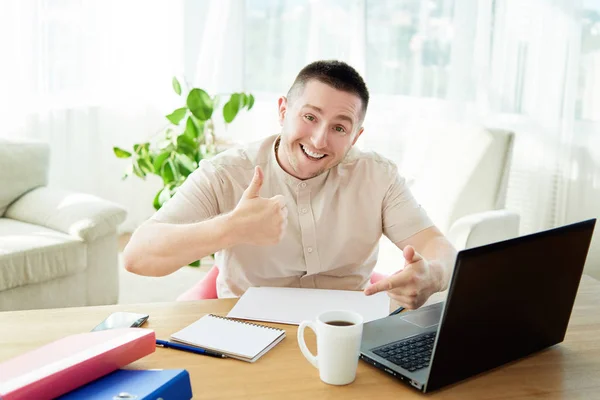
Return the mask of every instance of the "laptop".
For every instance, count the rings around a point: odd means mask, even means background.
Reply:
[[[412,311],[387,317],[364,324],[360,355],[361,359],[423,392],[433,391],[549,347],[563,341],[582,274],[596,219],[580,222],[500,242],[465,250],[458,253],[446,301]]]

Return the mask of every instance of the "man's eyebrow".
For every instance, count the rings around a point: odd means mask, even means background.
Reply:
[[[336,119],[347,121],[352,126],[354,124],[354,120],[350,117],[346,115],[342,114],[335,116]]]
[[[305,108],[310,108],[315,110],[316,111],[321,113],[322,111],[322,109],[316,106],[310,104],[306,104],[302,107]]]
[[[335,119],[343,120],[346,121],[352,125],[354,124],[354,120],[350,117],[344,114],[340,114],[335,117]],[[308,108],[313,109],[318,112],[322,114],[322,109],[316,106],[310,104],[306,104],[302,107],[304,108]]]

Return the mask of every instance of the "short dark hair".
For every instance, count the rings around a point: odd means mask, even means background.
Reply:
[[[294,96],[298,90],[301,92],[307,82],[314,79],[339,90],[358,95],[362,102],[362,119],[365,116],[369,100],[369,93],[366,85],[363,79],[357,71],[351,66],[344,62],[336,60],[322,60],[313,62],[304,67],[299,73],[287,94],[288,99]]]

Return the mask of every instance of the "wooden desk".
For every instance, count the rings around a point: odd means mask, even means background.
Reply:
[[[348,386],[338,387],[326,385],[319,380],[317,370],[304,359],[298,347],[296,339],[297,326],[280,325],[287,330],[287,337],[258,361],[252,364],[231,359],[219,359],[160,348],[153,354],[131,364],[130,368],[144,369],[155,368],[186,368],[192,379],[194,398],[235,399],[304,399],[335,398],[352,399],[389,398],[416,399],[428,398],[443,399],[600,399],[600,282],[584,275],[565,340],[562,344],[489,372],[425,396],[360,360],[356,381]],[[164,303],[6,312],[0,313],[0,362],[7,359],[69,334],[89,331],[113,311],[149,312],[151,318],[145,327],[155,329],[158,338],[165,338],[209,312],[225,315],[235,303],[234,299]],[[315,352],[314,336],[307,330],[308,346]]]

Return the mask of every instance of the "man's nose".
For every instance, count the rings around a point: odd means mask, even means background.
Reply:
[[[313,133],[311,139],[312,144],[315,148],[316,149],[321,149],[326,147],[327,145],[327,133],[328,135],[327,129],[325,127],[317,129]]]

